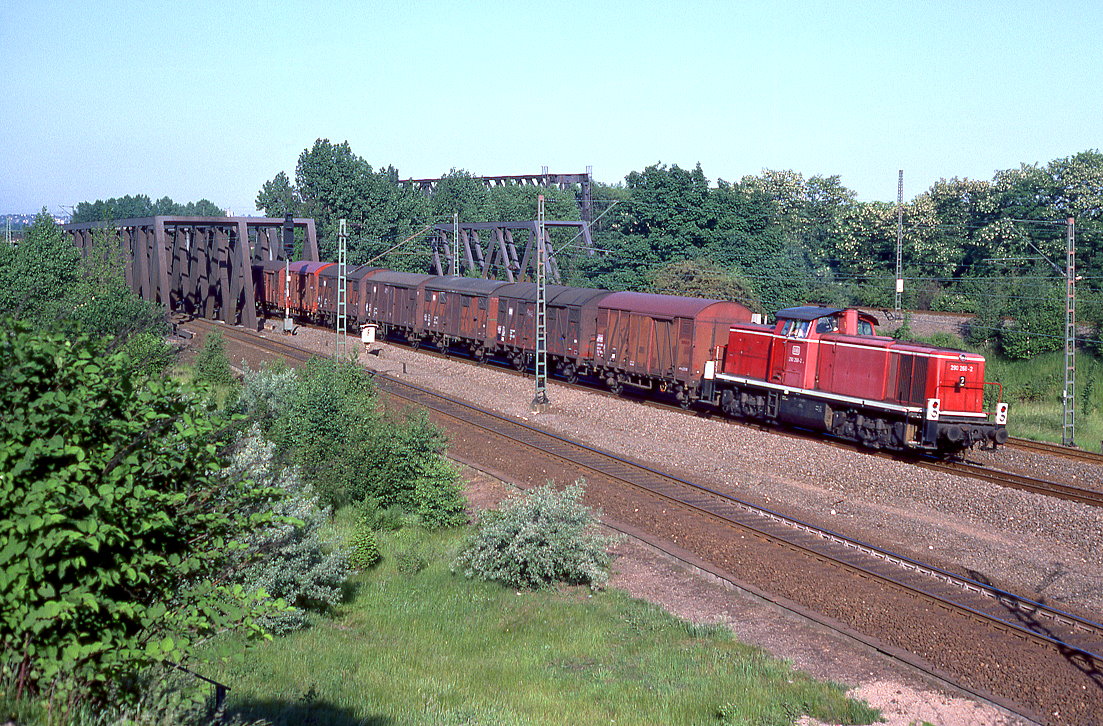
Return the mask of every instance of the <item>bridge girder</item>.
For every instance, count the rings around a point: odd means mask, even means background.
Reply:
[[[115,237],[126,258],[126,279],[130,289],[144,299],[162,304],[168,312],[179,311],[253,328],[257,325],[252,275],[252,260],[286,259],[285,245],[280,235],[300,229],[303,233],[303,259],[318,260],[318,247],[314,220],[309,218],[281,219],[245,217],[201,217],[155,216],[111,222],[69,224],[62,227],[83,254],[87,254],[98,231]]]

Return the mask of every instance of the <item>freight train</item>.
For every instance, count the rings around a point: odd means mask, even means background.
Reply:
[[[732,301],[548,285],[545,292],[548,368],[571,383],[586,375],[618,393],[629,387],[668,396],[687,407],[696,403],[713,406],[731,416],[816,430],[875,449],[928,451],[945,454],[976,446],[991,448],[1007,442],[1007,404],[997,401],[993,412],[984,409],[986,382],[984,356],[961,351],[902,342],[876,334],[876,318],[858,310],[805,306],[777,311],[773,324],[760,324],[749,309]],[[406,341],[415,348],[425,343],[445,351],[462,350],[481,363],[493,357],[523,370],[533,364],[536,344],[536,284],[529,282],[511,282],[400,272],[367,266],[347,266],[347,320],[351,326],[374,325],[381,337]],[[338,267],[332,263],[267,261],[253,264],[257,306],[263,314],[289,313],[305,320],[333,324],[338,314]]]

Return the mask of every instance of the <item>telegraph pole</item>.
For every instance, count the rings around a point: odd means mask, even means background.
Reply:
[[[1066,267],[1065,272],[1066,284],[1065,374],[1064,379],[1062,444],[1066,446],[1075,446],[1075,346],[1076,341],[1075,262],[1075,219],[1070,217],[1067,221]]]
[[[340,359],[346,347],[347,337],[347,220],[342,218],[339,222],[338,276],[337,299],[337,312],[335,358]]]
[[[899,317],[901,310],[901,298],[903,290],[902,265],[902,254],[903,232],[902,220],[903,214],[903,185],[904,171],[899,169],[898,178],[897,217],[896,269],[895,298],[895,304],[894,309],[897,316]]]
[[[537,288],[536,303],[535,392],[531,407],[533,413],[542,412],[549,402],[547,394],[547,320],[546,297],[546,263],[547,259],[545,239],[545,204],[544,195],[538,195],[536,281]]]

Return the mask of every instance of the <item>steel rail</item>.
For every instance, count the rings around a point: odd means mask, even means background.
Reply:
[[[1050,455],[1054,455],[1075,460],[1099,465],[1103,465],[1103,454],[1053,443],[1015,437],[1010,437],[1006,445],[1012,448]]]

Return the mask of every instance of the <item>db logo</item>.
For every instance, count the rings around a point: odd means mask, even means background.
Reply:
[[[800,346],[796,345],[795,344],[792,348],[792,355],[797,356],[799,356],[801,352]]]

